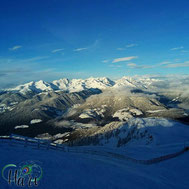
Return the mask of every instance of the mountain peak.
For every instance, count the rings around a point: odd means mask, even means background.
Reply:
[[[42,80],[36,81],[32,81],[18,86],[14,88],[7,89],[7,91],[10,91],[22,93],[33,92],[38,93],[46,91],[61,90],[71,92],[78,92],[87,89],[92,89],[96,88],[101,90],[113,87],[114,88],[120,87],[141,88],[145,88],[149,86],[149,84],[153,83],[154,81],[149,78],[135,78],[127,76],[125,76],[120,79],[115,81],[112,80],[107,77],[100,77],[94,78],[96,77],[92,77],[85,79],[72,79],[70,80],[66,78],[62,78],[58,80],[55,80],[51,82],[46,82]]]

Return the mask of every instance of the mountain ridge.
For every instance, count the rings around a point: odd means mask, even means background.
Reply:
[[[120,79],[116,80],[112,80],[107,77],[98,77],[96,78],[92,77],[85,79],[72,79],[70,80],[66,78],[62,78],[58,80],[55,80],[51,82],[46,82],[42,80],[37,81],[33,81],[23,84],[17,86],[12,88],[5,89],[4,91],[17,92],[24,94],[28,92],[33,92],[37,93],[51,91],[61,90],[69,92],[77,92],[88,89],[95,88],[102,90],[109,88],[116,88],[123,87],[138,88],[147,89],[150,84],[154,82],[159,81],[158,79],[153,79],[149,78],[143,79],[125,76]]]

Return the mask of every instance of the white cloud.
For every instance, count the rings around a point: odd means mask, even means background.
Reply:
[[[127,50],[124,48],[118,48],[116,49],[121,51],[122,50]]]
[[[76,48],[78,49],[75,49],[73,50],[77,52],[82,51],[87,49],[89,48]]]
[[[11,48],[9,48],[10,51],[14,51],[23,47],[20,45],[16,45],[18,46],[14,46]]]
[[[131,67],[135,67],[138,66],[134,63],[128,63],[127,66]]]
[[[137,44],[129,44],[125,46],[127,47],[125,48],[129,48],[134,47],[139,45]]]
[[[172,68],[183,67],[189,67],[189,61],[187,61],[183,63],[169,64],[164,67],[168,68]]]
[[[114,65],[110,64],[109,67],[118,68],[124,67],[122,65],[118,65],[112,64]]]
[[[179,58],[173,60],[176,62],[181,62],[181,59],[177,59]]]
[[[109,60],[104,60],[101,62],[105,63],[109,62]]]
[[[169,50],[179,50],[185,48],[182,46],[178,47],[176,47]]]
[[[189,53],[189,50],[183,50],[180,52],[185,53]]]
[[[172,63],[169,61],[164,61],[160,63],[158,64],[160,65],[166,65]]]
[[[54,53],[59,52],[65,50],[62,48],[58,49],[56,49],[50,52]]]
[[[138,46],[138,44],[129,44],[124,47],[126,48],[117,48],[117,50],[121,50],[119,51],[126,50],[127,48],[131,48],[137,46]]]
[[[153,68],[157,66],[155,65],[138,65],[134,63],[128,63],[127,66],[134,69],[135,67],[135,69],[139,69],[140,67],[140,69]]]
[[[73,51],[77,52],[89,49],[95,49],[99,44],[100,39],[99,41],[98,39],[94,41],[95,42],[90,45],[82,48],[77,48],[73,50]]]
[[[28,63],[27,62],[35,63],[36,61],[40,61],[46,59],[50,58],[48,57],[50,56],[40,56],[36,57],[23,59],[15,59],[14,62],[17,63],[15,62],[22,63],[26,63],[24,62]]]
[[[125,61],[129,61],[135,59],[139,58],[137,57],[139,56],[129,56],[131,57],[127,57],[117,58],[112,61],[112,63],[115,63]]]

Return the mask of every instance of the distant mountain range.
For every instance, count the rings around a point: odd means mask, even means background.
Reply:
[[[93,77],[86,79],[74,79],[70,80],[65,78],[59,80],[55,80],[51,82],[46,82],[42,80],[36,82],[32,81],[28,83],[20,85],[16,87],[7,89],[5,91],[19,92],[20,93],[25,94],[29,92],[33,92],[37,93],[51,91],[61,90],[69,92],[78,92],[83,90],[95,88],[96,89],[105,89],[109,88],[126,87],[140,88],[144,89],[148,88],[151,84],[155,82],[159,82],[161,80],[149,78],[137,78],[127,77],[125,76],[118,80],[114,81],[106,77],[93,78]]]

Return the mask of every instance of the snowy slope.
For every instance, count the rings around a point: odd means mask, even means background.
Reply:
[[[58,89],[63,90],[67,90],[69,85],[69,80],[65,78],[59,80],[55,80],[52,82],[56,87],[57,85]]]
[[[34,149],[31,147],[27,147],[5,144],[0,143],[0,154],[1,168],[6,165],[12,163],[17,165],[19,163],[31,160],[41,162],[41,166],[43,170],[43,176],[40,181],[39,186],[34,188],[57,189],[65,188],[68,189],[102,189],[106,188],[113,189],[124,189],[128,188],[139,189],[157,189],[161,188],[172,189],[188,189],[189,183],[189,177],[188,173],[189,167],[188,161],[189,155],[189,151],[179,156],[156,164],[146,165],[137,164],[126,160],[120,160],[111,156],[107,157],[99,155],[86,154],[40,149]],[[157,156],[164,154],[166,154],[170,147],[164,148],[163,150],[158,148],[154,149],[144,148],[130,148],[132,147],[123,149],[121,153],[127,153],[131,156],[135,156],[139,159],[143,158],[138,151],[144,153],[148,160],[150,156],[154,156],[155,151]],[[13,184],[9,187],[8,186],[7,182],[0,177],[1,188],[15,188],[19,188]],[[103,148],[95,148],[95,150],[103,151]],[[172,151],[174,151],[173,147]]]
[[[133,78],[125,76],[125,77],[120,78],[122,79],[117,80],[115,85],[113,86],[116,87],[137,87],[141,84],[140,83],[133,79]],[[143,88],[143,85],[142,86]]]
[[[105,88],[113,86],[114,82],[109,79],[105,77],[99,78],[92,78],[92,77],[85,80],[81,79],[73,79],[69,81],[68,79],[62,79],[51,82],[58,87],[59,87],[59,89],[67,90],[71,92],[76,92],[87,89],[96,88],[101,89],[105,89]]]
[[[133,77],[125,76],[121,78],[116,81],[114,86],[115,88],[120,87],[128,87],[135,88],[146,89],[155,83],[160,81],[159,79],[149,78],[151,77],[146,77],[142,76],[144,77],[135,76]]]
[[[57,90],[59,89],[54,85],[50,83],[46,82],[42,80],[36,82],[32,82],[34,81],[21,85],[20,85],[14,88],[7,89],[7,91],[11,91],[23,93],[24,94],[28,92],[35,92],[39,93],[44,91],[48,91]]]
[[[184,145],[185,141],[189,141],[189,129],[188,125],[185,125],[175,121],[162,118],[130,118],[131,114],[128,112],[124,112],[124,114],[120,116],[120,119],[124,119],[128,118],[127,122],[112,122],[97,130],[84,139],[79,140],[74,143],[74,145],[97,145],[107,147],[115,147],[124,148],[130,146],[137,146],[141,145],[155,147],[165,145],[176,144],[180,144]],[[117,116],[119,112],[115,115]]]

